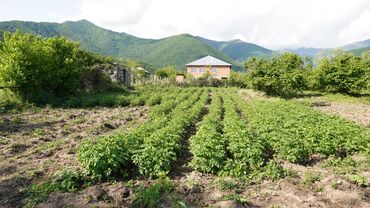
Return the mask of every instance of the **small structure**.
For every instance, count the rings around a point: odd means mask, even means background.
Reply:
[[[109,76],[112,81],[117,83],[127,85],[131,85],[131,73],[130,69],[126,66],[118,63],[115,63],[111,64],[109,66],[101,67],[101,70]]]
[[[185,79],[185,75],[183,74],[176,74],[175,80],[177,81],[175,82],[182,83],[183,83]]]
[[[216,58],[212,56],[207,56],[202,58],[187,64],[186,63],[187,72],[196,78],[201,77],[208,74],[209,75],[219,79],[226,79],[231,76],[230,75],[232,65],[228,63]]]

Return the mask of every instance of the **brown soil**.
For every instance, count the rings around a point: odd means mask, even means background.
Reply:
[[[24,198],[20,190],[32,182],[43,181],[66,167],[78,167],[76,152],[79,146],[84,139],[93,138],[100,135],[110,133],[114,131],[125,131],[131,128],[134,128],[146,119],[147,115],[147,107],[135,107],[133,108],[103,108],[81,109],[44,109],[38,112],[25,112],[12,114],[0,115],[0,207],[20,207],[25,203]]]
[[[314,107],[315,109],[325,113],[330,114],[337,115],[355,122],[367,127],[370,127],[370,106],[368,105],[363,104],[359,103],[345,103],[331,102],[333,103],[329,103],[326,105],[322,105]]]

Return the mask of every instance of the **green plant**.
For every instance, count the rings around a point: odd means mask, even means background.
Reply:
[[[222,200],[234,200],[242,204],[247,205],[248,205],[248,200],[245,196],[237,194],[226,194],[228,195],[224,195],[219,199]]]
[[[358,185],[366,187],[369,186],[369,182],[367,178],[363,176],[357,175],[348,175],[347,178],[349,181]]]
[[[250,71],[250,79],[252,87],[257,90],[263,91],[269,95],[276,95],[287,98],[294,96],[299,92],[303,91],[307,86],[307,82],[305,74],[307,69],[310,68],[310,64],[306,62],[306,60],[296,54],[290,53],[284,53],[280,55],[269,59],[257,58],[253,57],[248,59],[245,64],[245,68]]]
[[[322,177],[319,173],[314,172],[310,171],[306,171],[304,175],[303,183],[308,186],[310,186],[317,181],[320,181]]]
[[[352,93],[358,93],[363,91],[369,89],[368,83],[370,82],[368,74],[370,73],[370,66],[369,68],[370,59],[368,55],[363,57],[355,56],[353,54],[341,51],[331,58],[324,58],[320,60],[316,74],[316,78],[320,88],[326,90],[330,92],[336,92],[349,94]]]
[[[158,207],[163,200],[165,195],[169,193],[173,189],[173,185],[171,183],[168,179],[161,179],[152,185],[148,187],[139,187],[135,192],[133,204],[133,207]]]

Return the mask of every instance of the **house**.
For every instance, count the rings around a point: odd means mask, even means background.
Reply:
[[[228,63],[214,57],[210,56],[207,56],[202,58],[187,64],[186,63],[187,73],[192,75],[193,77],[197,78],[207,74],[219,79],[226,79],[231,76],[230,75],[232,65]]]

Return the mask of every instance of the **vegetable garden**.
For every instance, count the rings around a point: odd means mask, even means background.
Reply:
[[[149,119],[139,127],[129,132],[123,132],[108,136],[104,136],[88,140],[82,144],[78,154],[78,158],[88,174],[97,179],[108,179],[112,177],[125,177],[136,174],[151,178],[156,178],[166,176],[172,171],[173,164],[179,161],[184,150],[184,140],[189,138],[189,150],[192,156],[189,166],[200,172],[231,176],[247,176],[271,168],[278,168],[275,161],[281,159],[300,164],[308,164],[314,155],[343,158],[357,152],[369,156],[370,133],[368,129],[341,118],[322,114],[302,105],[287,101],[244,101],[237,93],[237,89],[227,88],[166,88],[155,92],[153,90],[146,102],[150,101]],[[192,125],[196,125],[196,132],[188,138],[189,129]]]

